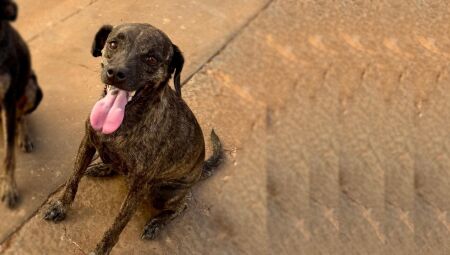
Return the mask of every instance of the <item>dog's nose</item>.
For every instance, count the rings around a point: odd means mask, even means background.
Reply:
[[[119,82],[121,82],[125,80],[126,78],[125,70],[118,68],[108,68],[106,72],[106,76],[110,79],[114,79]]]
[[[121,81],[125,80],[126,76],[124,72],[120,71],[118,71],[116,77],[117,75],[117,79],[120,81]]]
[[[106,73],[108,78],[113,78],[114,76],[114,70],[110,68],[111,69],[108,69]]]

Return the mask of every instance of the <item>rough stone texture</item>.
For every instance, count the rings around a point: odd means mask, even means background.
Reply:
[[[275,0],[210,62],[198,72],[183,89],[184,96],[198,118],[206,136],[213,127],[223,140],[227,151],[227,161],[213,177],[195,188],[189,210],[166,229],[159,241],[145,242],[138,239],[145,221],[152,214],[143,206],[124,231],[112,254],[282,254],[450,254],[450,153],[450,84],[450,41],[445,31],[449,31],[449,5],[443,1],[317,1]],[[42,221],[39,215],[34,217],[2,245],[4,254],[82,254],[91,250],[118,210],[126,188],[121,178],[99,180],[86,178],[82,181],[77,198],[66,222],[54,225]],[[82,58],[75,51],[72,56],[77,60]],[[65,88],[58,93],[68,95]],[[88,78],[95,83],[95,76]]]

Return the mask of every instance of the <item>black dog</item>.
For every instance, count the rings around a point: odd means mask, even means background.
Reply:
[[[36,76],[31,69],[31,63],[29,51],[24,41],[17,32],[9,23],[17,18],[17,6],[12,0],[0,0],[0,100],[6,153],[3,164],[3,168],[0,171],[0,199],[4,202],[11,208],[17,204],[19,197],[14,176],[15,162],[15,146],[16,134],[19,141],[18,143],[23,151],[29,152],[33,149],[33,145],[28,135],[25,120],[25,115],[34,111],[39,104],[42,98],[42,92],[38,86]]]
[[[86,132],[79,149],[73,174],[67,183],[61,197],[51,203],[44,216],[46,220],[59,221],[64,219],[68,208],[75,198],[79,181],[84,174],[100,177],[118,173],[126,176],[129,186],[129,191],[113,224],[106,232],[95,250],[95,254],[108,254],[116,243],[120,234],[144,198],[149,198],[153,206],[159,213],[150,219],[144,228],[143,239],[154,239],[162,227],[183,211],[186,205],[185,199],[193,185],[201,179],[210,175],[212,170],[221,161],[222,149],[219,138],[212,132],[213,155],[204,163],[205,147],[202,131],[193,114],[180,95],[179,76],[183,66],[184,60],[180,51],[163,32],[147,24],[126,24],[115,27],[103,26],[96,35],[92,50],[93,56],[103,56],[101,78],[106,85],[102,99],[96,104],[86,125]],[[103,163],[89,167],[93,157],[97,151]],[[176,92],[169,87],[168,82],[174,72]]]

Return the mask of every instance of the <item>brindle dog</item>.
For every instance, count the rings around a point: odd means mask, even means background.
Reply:
[[[33,144],[27,131],[25,119],[25,115],[34,111],[39,104],[42,98],[42,92],[38,85],[36,76],[31,69],[31,63],[29,51],[26,44],[19,34],[10,24],[17,16],[17,6],[12,0],[0,0],[0,94],[1,116],[3,128],[5,147],[5,155],[2,168],[0,171],[0,200],[4,202],[11,208],[17,205],[19,197],[14,175],[15,167],[15,148],[16,136],[21,149],[26,152],[30,152],[33,148]]]
[[[86,124],[86,132],[79,149],[73,174],[67,183],[61,196],[50,204],[44,215],[45,219],[57,222],[64,219],[68,208],[75,198],[79,182],[84,174],[100,177],[117,173],[126,176],[129,191],[113,224],[106,232],[96,248],[95,254],[108,254],[119,239],[120,234],[143,199],[147,196],[158,213],[147,222],[142,235],[142,239],[155,239],[161,228],[186,209],[185,200],[192,186],[200,180],[210,175],[212,170],[220,163],[223,154],[219,138],[212,132],[213,155],[205,162],[205,147],[202,131],[194,115],[181,97],[179,81],[179,76],[183,66],[184,60],[180,51],[163,32],[147,24],[126,24],[115,27],[103,26],[95,37],[92,49],[93,56],[102,56],[102,80],[106,85],[102,99],[111,98],[116,106],[122,94],[127,97],[128,102],[122,101],[127,107],[117,108],[124,113],[123,123],[107,119],[99,125],[98,118],[93,118],[94,110]],[[90,165],[96,151],[102,160],[100,164]],[[106,128],[108,122],[121,123],[117,130]],[[175,72],[175,92],[167,83]]]

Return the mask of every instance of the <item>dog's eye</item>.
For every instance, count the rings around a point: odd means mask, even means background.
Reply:
[[[147,56],[145,59],[145,62],[151,65],[154,65],[158,63],[156,62],[158,62],[156,58],[151,56]]]
[[[118,45],[116,41],[111,41],[113,42],[109,42],[109,47],[114,50],[115,48],[116,50]]]

